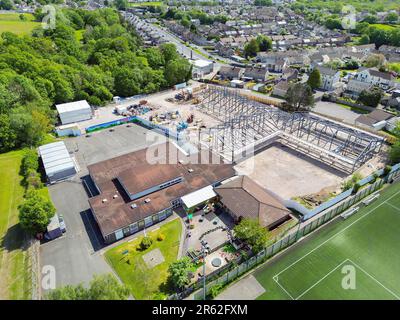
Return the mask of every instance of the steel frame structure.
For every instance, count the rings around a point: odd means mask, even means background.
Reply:
[[[254,152],[265,145],[266,138],[279,136],[282,143],[347,173],[355,171],[380,151],[384,138],[308,113],[302,112],[289,113],[272,106],[265,105],[240,95],[239,91],[217,86],[208,85],[202,92],[202,100],[198,107],[203,112],[219,120],[221,124],[207,130],[210,136],[208,147],[229,159],[232,163],[237,160],[236,151],[241,150],[252,144]],[[258,141],[263,145],[258,145]]]

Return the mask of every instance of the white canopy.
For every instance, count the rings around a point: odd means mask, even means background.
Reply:
[[[182,201],[187,208],[191,208],[206,201],[215,197],[216,197],[216,193],[214,191],[212,186],[211,185],[191,193],[182,197],[181,198]]]

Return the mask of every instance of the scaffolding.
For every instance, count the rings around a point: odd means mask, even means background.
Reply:
[[[385,139],[380,137],[321,117],[307,112],[299,112],[289,113],[272,106],[265,105],[249,99],[239,94],[239,91],[221,87],[208,85],[203,91],[201,102],[198,106],[199,110],[221,121],[217,126],[207,129],[208,135],[207,146],[227,159],[234,162],[246,157],[246,153],[253,153],[263,148],[270,143],[278,140],[285,145],[347,173],[354,172],[379,151]]]

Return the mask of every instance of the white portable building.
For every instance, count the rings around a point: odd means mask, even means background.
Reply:
[[[39,153],[42,160],[45,171],[50,184],[70,177],[76,174],[75,164],[70,155],[63,141],[47,144],[39,147]]]
[[[90,106],[86,100],[79,101],[61,104],[56,105],[56,106],[61,122],[63,125],[91,119],[92,117],[92,110]]]

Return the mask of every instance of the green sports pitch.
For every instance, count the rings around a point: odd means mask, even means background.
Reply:
[[[260,268],[254,272],[254,276],[266,291],[256,299],[329,300],[329,299],[346,300],[376,299],[381,300],[400,300],[400,182],[381,191],[379,198],[344,221],[340,216],[326,226],[318,230]]]

